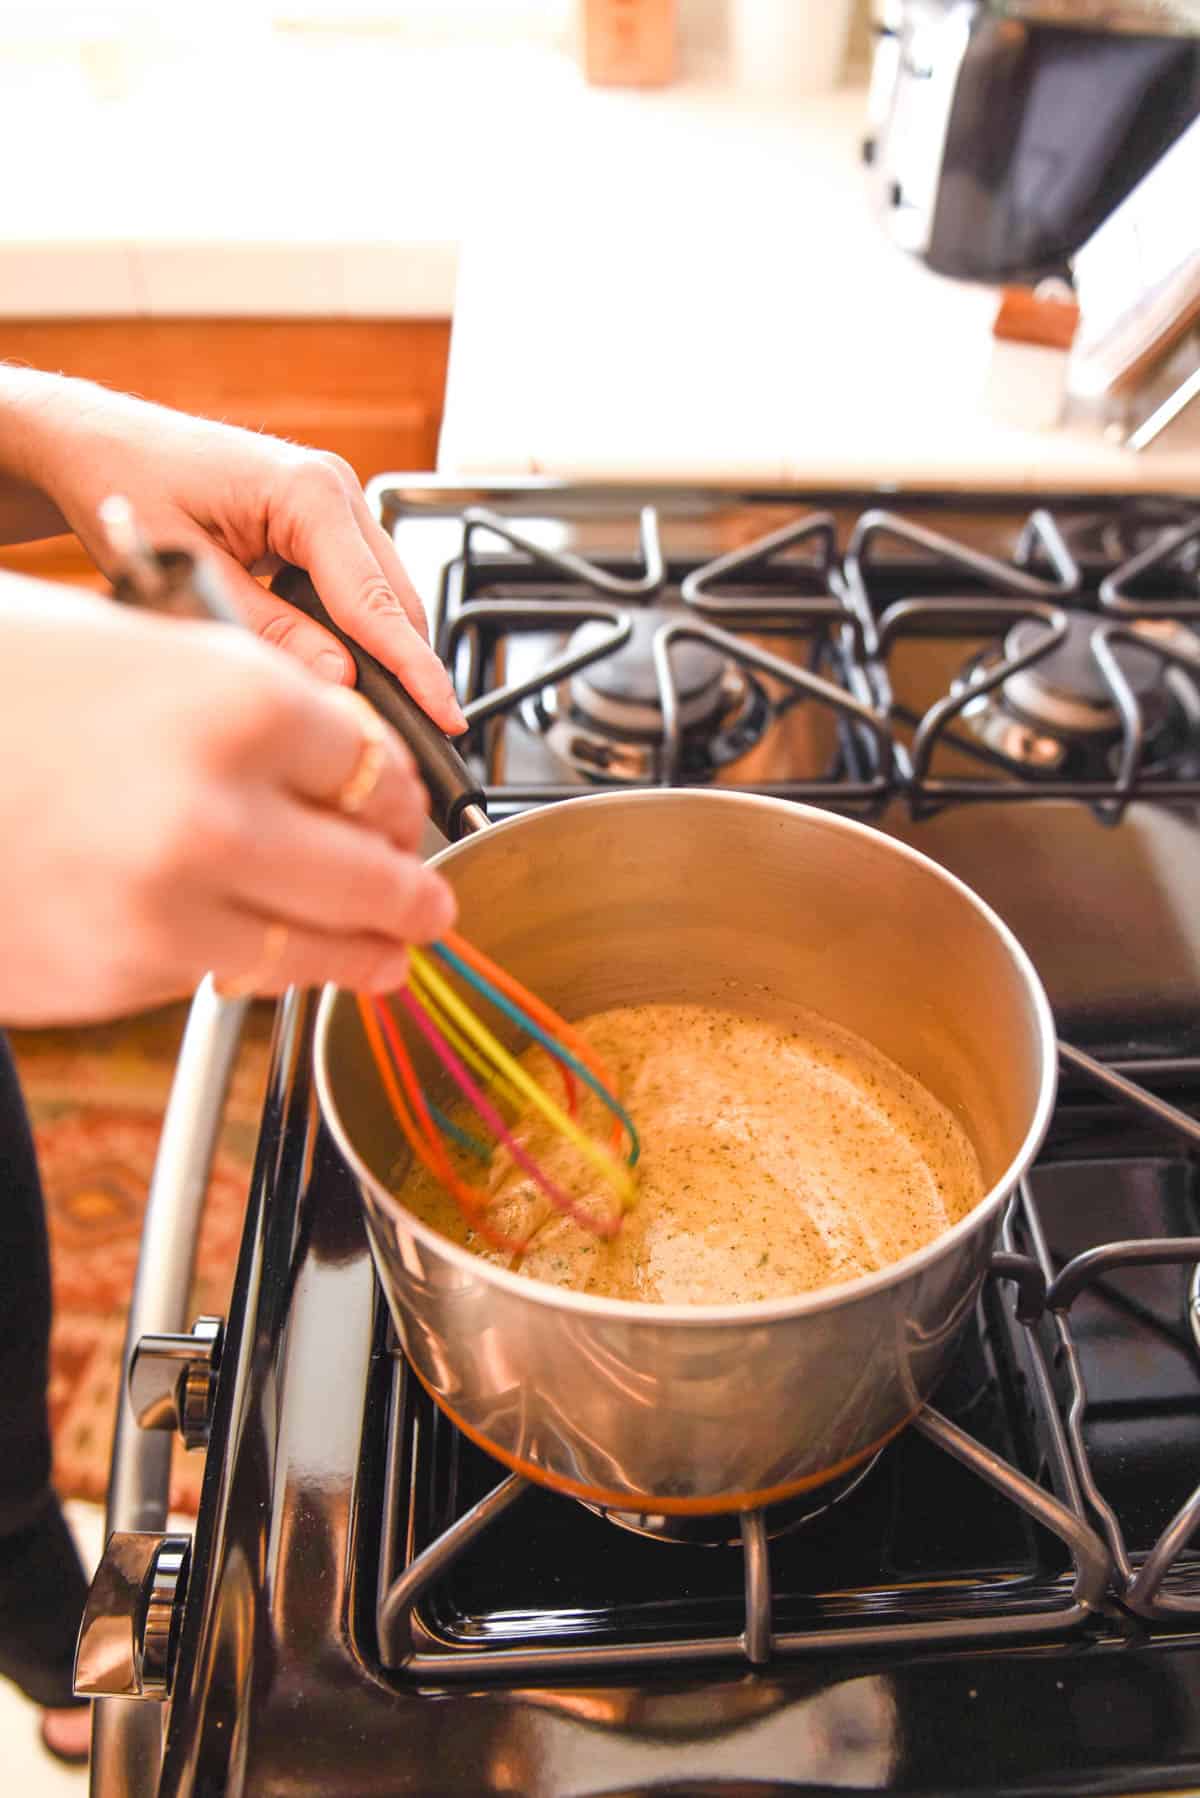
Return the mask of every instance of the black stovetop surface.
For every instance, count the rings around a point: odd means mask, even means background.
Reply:
[[[543,1798],[607,1794],[774,1794],[861,1789],[940,1793],[1120,1793],[1200,1785],[1200,1630],[1187,1618],[1148,1629],[1113,1605],[1086,1627],[1044,1639],[877,1652],[853,1644],[752,1669],[735,1663],[548,1678],[441,1679],[383,1667],[374,1620],[393,1359],[352,1184],[312,1112],[304,1054],[286,1076],[276,1068],[225,1352],[238,1374],[221,1385],[198,1528],[161,1793],[520,1794]],[[933,1613],[943,1606],[1063,1603],[1064,1550],[932,1446],[909,1432],[829,1516],[771,1544],[778,1627]],[[539,1645],[737,1624],[739,1550],[644,1541],[552,1494],[532,1494],[424,1599],[422,1621],[445,1648]],[[1090,1380],[1103,1365],[1123,1367],[1127,1387],[1097,1407],[1096,1472],[1136,1554],[1150,1542],[1196,1463],[1200,1380],[1186,1354],[1159,1359],[1159,1338],[1182,1344],[1185,1286],[1176,1271],[1138,1269],[1077,1303]],[[1131,1198],[1147,1224],[1163,1204],[1170,1224],[1196,1221],[1195,1168],[1161,1141],[1102,1167],[1086,1164],[1075,1132],[1038,1175],[1038,1200],[1058,1256],[1110,1229],[1110,1215],[1094,1212],[1098,1173],[1118,1218]],[[993,1295],[938,1399],[948,1413],[1031,1471],[1048,1465],[1021,1376],[1020,1333]],[[421,1473],[429,1509],[400,1519],[423,1536],[503,1474],[420,1404],[404,1416],[431,1430]],[[1149,1414],[1160,1455],[1147,1477],[1130,1461],[1130,1430]]]
[[[225,1354],[239,1374],[221,1385],[169,1728],[162,1793],[527,1794],[532,1798],[835,1791],[1110,1793],[1193,1788],[1200,1780],[1200,1630],[1192,1619],[1149,1628],[1110,1604],[1087,1625],[1040,1639],[874,1652],[853,1643],[752,1669],[736,1663],[575,1676],[443,1678],[383,1666],[375,1623],[376,1579],[385,1526],[425,1536],[503,1474],[420,1404],[404,1415],[426,1433],[415,1507],[408,1490],[397,1519],[382,1515],[394,1360],[351,1181],[313,1115],[304,1054],[274,1081]],[[1066,1558],[1060,1544],[911,1431],[891,1446],[857,1491],[821,1518],[770,1546],[779,1628],[934,1614],[949,1605],[1063,1605]],[[670,1633],[686,1636],[737,1621],[740,1551],[644,1541],[552,1494],[532,1493],[422,1600],[421,1626],[443,1637],[443,1651]],[[1095,1470],[1136,1556],[1153,1538],[1196,1464],[1200,1379],[1185,1347],[1186,1285],[1178,1270],[1135,1270],[1076,1302],[1089,1379],[1120,1364],[1126,1384],[1105,1394],[1095,1416]],[[1088,1164],[1074,1126],[1036,1174],[1041,1218],[1063,1258],[1137,1207],[1140,1221],[1195,1222],[1194,1166],[1161,1141],[1114,1160]],[[1054,1484],[1025,1383],[1020,1333],[993,1290],[937,1402],[966,1428]],[[1132,1463],[1130,1432],[1150,1415],[1159,1458]],[[1182,1591],[1196,1580],[1191,1559],[1176,1580]],[[1093,1206],[1102,1183],[1113,1213]],[[1164,1337],[1183,1352],[1160,1357]]]
[[[824,1513],[771,1541],[773,1621],[780,1630],[798,1630],[857,1615],[873,1620],[974,1608],[964,1582],[1003,1581],[1008,1592],[988,1597],[1023,1609],[1044,1592],[1046,1602],[1063,1601],[1058,1584],[1068,1564],[1064,1549],[1001,1496],[912,1431],[886,1450],[859,1486]],[[453,1568],[428,1601],[428,1626],[444,1640],[458,1643],[635,1639],[648,1633],[710,1635],[740,1627],[744,1607],[741,1545],[711,1547],[645,1539],[548,1492],[536,1492],[506,1514]],[[997,1316],[991,1328],[977,1322],[934,1403],[1006,1458],[1036,1464],[1036,1451],[1011,1366],[997,1361],[995,1335],[1005,1328]],[[429,1509],[418,1521],[417,1538],[437,1532],[496,1484],[496,1465],[433,1414],[427,1401]]]
[[[844,1624],[850,1647],[855,1624],[1062,1608],[1071,1581],[1064,1545],[989,1485],[911,1430],[886,1449],[859,1485],[815,1517],[793,1525],[786,1514],[770,1550],[774,1626],[782,1632]],[[462,1556],[422,1603],[422,1621],[432,1641],[467,1648],[717,1634],[739,1627],[744,1609],[741,1548],[649,1541],[557,1495],[533,1490]],[[1117,1510],[1132,1558],[1143,1557],[1195,1486],[1200,1462],[1200,1352],[1189,1325],[1189,1267],[1169,1266],[1116,1271],[1077,1300],[1070,1319],[1090,1399],[1085,1434],[1097,1485]],[[1053,1143],[1033,1178],[1033,1193],[1056,1263],[1114,1237],[1200,1234],[1200,1195],[1194,1162],[1170,1151],[1084,1159],[1055,1160]],[[1062,1488],[1031,1391],[1023,1329],[993,1283],[933,1404],[978,1441],[1052,1489]],[[405,1559],[421,1550],[498,1483],[497,1464],[454,1429],[415,1381],[405,1383]],[[1171,1576],[1171,1589],[1200,1592],[1200,1557],[1184,1557]]]

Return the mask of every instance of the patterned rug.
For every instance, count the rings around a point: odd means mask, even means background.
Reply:
[[[104,1501],[127,1307],[133,1281],[144,1209],[162,1119],[186,1015],[182,1005],[110,1026],[74,1031],[9,1032],[33,1124],[46,1196],[52,1256],[55,1315],[52,1334],[50,1399],[56,1480],[61,1495]],[[253,1009],[236,1069],[205,1207],[188,1320],[201,1313],[224,1315],[235,1265],[266,1077],[272,1008]],[[177,1445],[172,1464],[172,1507],[195,1511],[204,1458]]]

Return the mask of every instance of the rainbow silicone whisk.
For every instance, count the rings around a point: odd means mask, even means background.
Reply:
[[[640,1147],[636,1128],[615,1092],[612,1079],[582,1034],[470,943],[452,932],[426,950],[409,950],[410,981],[390,998],[357,996],[360,1015],[389,1103],[414,1156],[452,1195],[474,1229],[492,1245],[519,1255],[530,1241],[501,1231],[489,1215],[494,1196],[470,1176],[479,1166],[494,1169],[497,1147],[529,1178],[553,1208],[600,1237],[614,1237],[635,1195],[634,1170]],[[454,973],[464,985],[553,1059],[564,1088],[561,1104],[484,1022],[477,1009],[452,985],[443,969]],[[400,1010],[471,1108],[470,1127],[449,1117],[424,1090],[397,1017]],[[574,1148],[571,1178],[552,1177],[517,1134],[522,1122],[537,1115]],[[580,1087],[592,1092],[609,1120],[606,1142],[586,1122]]]

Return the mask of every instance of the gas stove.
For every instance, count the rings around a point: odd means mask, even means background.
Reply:
[[[80,1655],[91,1689],[165,1699],[165,1711],[108,1698],[98,1706],[94,1791],[195,1793],[750,1794],[833,1788],[1088,1793],[1188,1789],[1200,1776],[1200,1283],[1200,935],[1193,921],[1200,884],[1200,514],[1170,501],[857,494],[810,504],[802,494],[571,487],[541,480],[480,489],[389,476],[369,496],[415,581],[471,722],[465,745],[495,818],[613,784],[713,783],[851,811],[951,866],[1007,918],[1037,961],[1063,1037],[1061,1101],[1040,1162],[1013,1201],[972,1328],[934,1403],[863,1471],[795,1508],[676,1527],[676,1519],[610,1517],[525,1483],[461,1436],[408,1373],[378,1294],[352,1181],[318,1119],[310,1072],[311,995],[291,994],[279,1010],[272,1075],[230,1317],[186,1337],[177,1242],[210,1144],[238,1018],[206,988],[197,997],[160,1161],[130,1329],[137,1411],[148,1424],[182,1420],[208,1453],[194,1539],[164,1537],[164,1441],[138,1430],[128,1401],[118,1424],[110,1518],[119,1533],[97,1580]]]
[[[1040,797],[1084,799],[1112,823],[1136,797],[1196,798],[1195,734],[1200,673],[1200,516],[1148,500],[1098,511],[1094,502],[962,515],[913,499],[905,510],[805,511],[793,502],[710,500],[701,515],[678,494],[627,508],[623,543],[620,502],[573,494],[569,516],[541,518],[536,489],[521,508],[465,505],[461,541],[434,578],[436,640],[464,692],[495,817],[593,785],[717,784],[870,812],[899,796],[918,817],[954,803],[1022,797],[1036,778]],[[402,544],[430,521],[413,494],[381,486],[376,501]]]

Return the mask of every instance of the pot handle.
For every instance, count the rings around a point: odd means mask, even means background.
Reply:
[[[430,797],[433,819],[452,841],[467,828],[477,828],[486,821],[484,792],[457,749],[402,687],[396,677],[331,619],[306,572],[287,564],[273,577],[270,590],[318,623],[348,649],[355,665],[358,689],[410,747]],[[479,810],[475,819],[464,816],[471,807]]]

